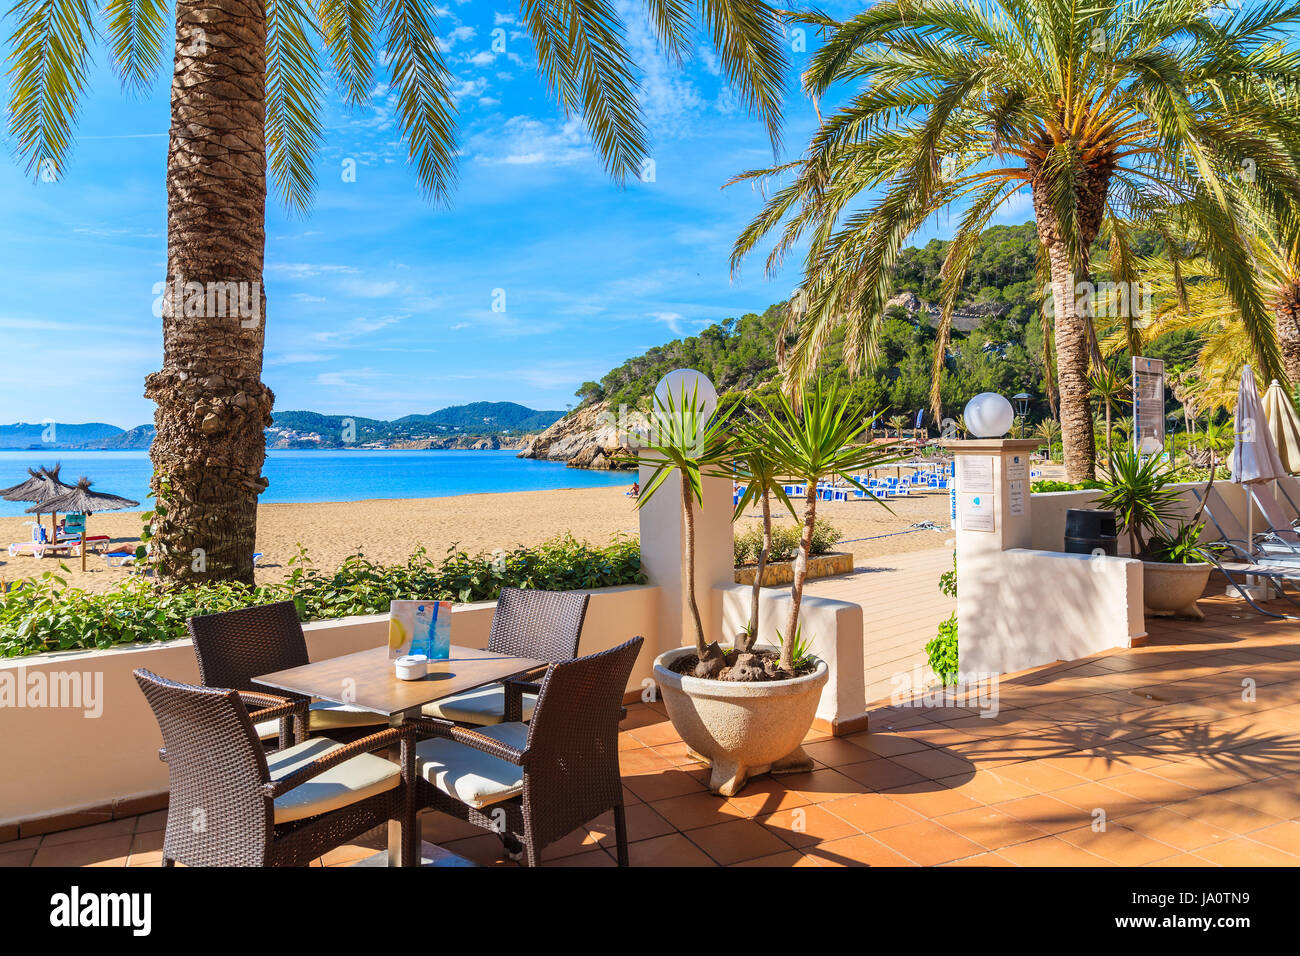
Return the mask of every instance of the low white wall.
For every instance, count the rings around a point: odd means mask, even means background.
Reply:
[[[0,752],[6,772],[0,777],[0,825],[98,807],[120,800],[157,794],[167,789],[167,769],[156,755],[162,739],[152,713],[131,674],[140,667],[177,681],[198,682],[197,665],[190,640],[129,646],[105,650],[51,653],[0,662],[0,687],[58,683],[90,691],[76,706],[0,706]],[[593,590],[580,645],[583,654],[608,649],[638,634],[647,640],[627,687],[638,694],[650,675],[659,640],[659,589],[651,585]],[[387,615],[370,615],[304,624],[310,659],[322,660],[386,643]],[[452,622],[452,642],[469,647],[485,647],[495,601],[455,606]],[[87,703],[100,713],[88,716]]]
[[[802,633],[813,638],[812,651],[828,663],[830,675],[819,702],[816,716],[830,732],[862,722],[866,715],[864,677],[863,611],[861,605],[806,594],[801,601],[800,616]],[[765,588],[760,590],[759,642],[778,646],[777,630],[785,628],[791,606],[792,596],[788,590]],[[744,585],[732,585],[716,589],[722,598],[724,635],[728,641],[747,626],[750,615],[752,588]]]
[[[1036,550],[1059,552],[1064,546],[1066,511],[1073,508],[1095,508],[1099,491],[1067,491],[1033,494],[1031,511],[1032,547]],[[1244,487],[1219,479],[1214,484],[1214,489],[1223,499],[1243,528],[1247,525],[1246,503],[1248,499]],[[1182,501],[1180,510],[1183,517],[1189,517],[1199,505],[1191,489],[1203,489],[1205,482],[1173,484],[1168,487],[1179,491]],[[1130,550],[1127,535],[1121,535],[1118,546],[1119,554],[1128,554]],[[1263,527],[1263,517],[1254,506],[1255,528]],[[1215,535],[1213,527],[1207,522],[1208,535]]]
[[[1075,660],[1109,648],[1124,647],[1145,636],[1141,562],[1130,558],[1056,553],[1014,548],[962,566],[958,594],[961,672],[966,678],[982,673],[1010,673],[1058,660]]]

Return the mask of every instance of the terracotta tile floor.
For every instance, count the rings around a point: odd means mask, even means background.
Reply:
[[[810,734],[808,751],[818,764],[811,773],[757,779],[729,801],[708,794],[704,768],[690,761],[660,706],[632,706],[620,741],[634,866],[1195,865],[1300,865],[1300,626],[1262,618],[1223,596],[1208,595],[1203,601],[1204,623],[1151,621],[1149,645],[1009,676],[1000,682],[997,718],[955,706],[875,706],[869,732],[836,739]],[[164,813],[151,814],[0,845],[0,865],[157,865]],[[613,866],[611,819],[607,815],[546,850],[543,865]],[[423,819],[424,837],[482,864],[504,864],[497,838],[431,813]],[[323,865],[346,865],[379,847],[379,836],[328,854]]]

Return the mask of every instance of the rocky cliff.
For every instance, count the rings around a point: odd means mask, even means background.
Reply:
[[[579,407],[525,444],[517,457],[564,462],[572,467],[606,470],[617,467],[612,458],[620,450],[620,432],[616,420],[605,403],[596,403]]]
[[[486,450],[513,449],[522,447],[527,443],[525,438],[492,436],[483,437],[471,436],[458,436],[454,437],[417,439],[394,442],[388,447],[396,449],[433,450]]]

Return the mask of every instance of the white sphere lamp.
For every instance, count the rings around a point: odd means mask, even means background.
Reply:
[[[715,387],[705,374],[695,369],[684,368],[671,371],[662,378],[655,389],[656,411],[660,408],[673,408],[679,415],[683,410],[683,406],[691,401],[693,396],[702,421],[708,422],[718,405],[718,395]]]
[[[1009,400],[997,393],[987,392],[975,395],[965,406],[963,414],[966,427],[969,433],[975,438],[1000,438],[1009,432],[1014,421],[1014,410]]]

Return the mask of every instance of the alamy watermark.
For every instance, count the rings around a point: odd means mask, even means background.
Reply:
[[[61,708],[82,710],[84,718],[99,718],[103,712],[103,673],[98,671],[28,671],[25,665],[12,669],[0,670],[0,710],[8,708]]]
[[[242,328],[257,328],[261,321],[261,281],[212,281],[206,282],[188,281],[178,278],[170,282],[162,281],[155,283],[152,289],[154,295],[153,314],[158,318],[178,314],[188,317],[222,318],[227,316],[238,317]]]
[[[995,718],[1000,711],[999,694],[1000,672],[958,672],[955,682],[945,685],[935,683],[918,665],[907,671],[896,672],[890,679],[894,689],[891,695],[891,707],[966,707],[978,709],[982,718]]]

